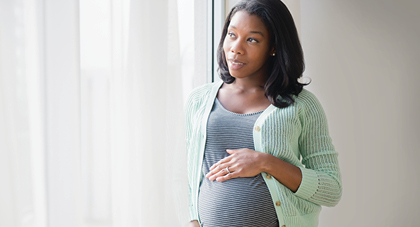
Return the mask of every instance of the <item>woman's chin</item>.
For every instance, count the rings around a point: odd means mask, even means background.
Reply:
[[[229,72],[232,77],[237,78],[242,78],[243,77],[243,73],[238,72],[237,70],[233,70],[229,69]]]

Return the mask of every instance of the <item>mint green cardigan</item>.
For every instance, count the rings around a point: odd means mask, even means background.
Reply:
[[[269,189],[280,225],[290,227],[318,227],[318,219],[321,206],[334,206],[339,202],[342,192],[341,179],[336,152],[330,138],[325,114],[317,98],[304,88],[299,95],[294,97],[295,103],[286,108],[281,109],[271,105],[262,113],[255,123],[253,133],[254,146],[256,151],[269,153],[300,168],[302,175],[302,181],[297,191],[293,192],[274,178],[263,172],[262,175]],[[202,169],[202,163],[205,147],[207,121],[217,94],[222,82],[217,82],[196,88],[189,96],[186,106],[186,123],[188,162],[188,174],[190,209],[190,220],[196,220],[200,221],[198,211],[198,198],[200,183],[203,178]]]

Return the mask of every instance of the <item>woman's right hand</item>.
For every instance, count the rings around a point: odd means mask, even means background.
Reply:
[[[189,222],[188,227],[200,227],[200,225],[198,221],[196,220],[192,220],[194,221]]]

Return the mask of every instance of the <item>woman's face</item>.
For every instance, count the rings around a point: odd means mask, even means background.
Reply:
[[[266,64],[273,51],[270,47],[270,35],[266,27],[259,17],[255,15],[250,15],[244,11],[238,11],[233,16],[227,31],[227,34],[224,40],[223,47],[230,74],[235,78],[253,78],[257,79],[266,78]]]

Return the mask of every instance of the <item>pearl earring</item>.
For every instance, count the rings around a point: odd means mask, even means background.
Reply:
[[[272,56],[275,56],[275,53],[272,53]]]

